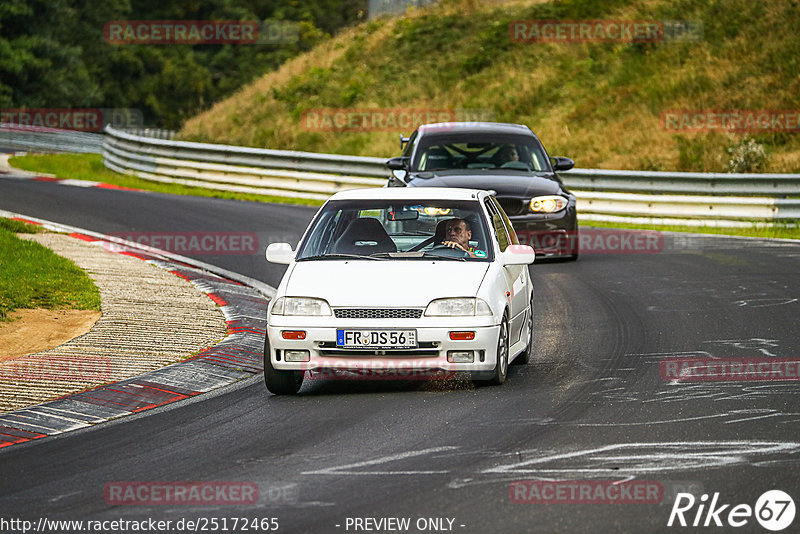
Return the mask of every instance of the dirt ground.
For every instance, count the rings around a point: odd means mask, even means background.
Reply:
[[[11,317],[19,317],[12,322],[0,323],[0,362],[30,354],[54,348],[89,331],[102,314],[98,311],[86,310],[56,310],[34,309],[20,309],[11,313]]]

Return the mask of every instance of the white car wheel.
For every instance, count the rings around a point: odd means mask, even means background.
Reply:
[[[265,335],[264,360],[264,378],[267,389],[272,393],[276,395],[292,395],[297,393],[302,385],[304,377],[304,371],[292,371],[278,370],[273,367],[271,363],[269,339],[268,335]]]
[[[527,336],[527,342],[526,347],[522,353],[520,354],[513,360],[512,365],[524,365],[528,364],[532,355],[533,345],[533,294],[529,306],[529,311],[525,327],[528,333]]]
[[[497,362],[491,378],[484,382],[489,385],[499,385],[504,383],[506,379],[508,370],[509,346],[509,333],[508,320],[505,315],[501,321],[500,330],[498,335],[497,354]]]

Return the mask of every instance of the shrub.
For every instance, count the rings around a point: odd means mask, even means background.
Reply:
[[[739,173],[754,172],[761,170],[764,166],[766,162],[767,156],[764,146],[758,143],[753,139],[746,136],[739,141],[728,146],[726,150],[731,157],[728,163],[728,168],[729,172]]]

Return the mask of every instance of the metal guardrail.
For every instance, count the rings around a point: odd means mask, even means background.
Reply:
[[[102,153],[105,166],[117,172],[134,175],[148,180],[245,193],[322,200],[339,190],[384,186],[390,173],[385,167],[385,158],[348,156],[292,151],[274,150],[169,140],[173,132],[152,130],[124,131],[106,127],[106,135],[31,127],[0,125],[0,143],[13,148],[29,150]],[[800,174],[737,174],[574,169],[560,174],[565,183],[577,195],[579,216],[587,220],[632,221],[659,224],[712,224],[722,226],[740,226],[754,220],[768,223],[800,219]]]
[[[135,135],[107,127],[103,148],[104,163],[109,169],[151,180],[232,191],[323,200],[336,191],[355,188],[385,185],[389,172],[385,167],[385,158],[362,157],[264,149],[157,139]],[[590,220],[618,220],[622,217],[648,218],[656,224],[680,224],[700,220],[719,225],[742,225],[744,221],[778,221],[800,218],[800,198],[776,198],[788,195],[800,196],[800,174],[732,174],[574,169],[560,174],[565,183],[578,196],[578,214]]]
[[[177,132],[173,130],[157,128],[149,128],[144,127],[140,128],[126,128],[123,130],[119,130],[132,135],[169,140],[171,140],[176,136]]]
[[[67,130],[63,130],[13,124],[0,123],[0,145],[17,150],[32,150],[46,152],[61,152],[102,153],[103,134]]]
[[[135,175],[148,180],[246,193],[324,200],[337,191],[362,187],[380,187],[386,183],[388,172],[384,166],[385,159],[291,151],[271,150],[225,145],[164,140],[133,135],[107,126],[103,149],[104,164],[114,171]]]
[[[800,195],[800,174],[762,174],[641,171],[590,169],[573,169],[559,174],[570,188],[585,190],[642,193],[673,194],[678,193],[696,195],[748,195],[769,196]]]
[[[761,220],[759,221],[800,219],[800,198],[791,198],[787,199],[762,197],[699,195],[652,195],[590,191],[574,191],[577,197],[577,210],[580,215],[585,214],[661,218],[696,219],[732,221]],[[593,220],[604,220],[595,216]]]

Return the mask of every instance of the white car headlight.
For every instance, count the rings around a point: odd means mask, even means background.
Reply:
[[[550,195],[546,196],[542,196],[534,197],[530,200],[529,207],[532,212],[537,213],[554,213],[562,210],[566,208],[568,204],[568,200],[563,197],[556,195]]]
[[[487,315],[492,315],[490,307],[484,300],[477,298],[444,298],[442,299],[436,299],[430,302],[425,311],[424,316],[464,316]]]
[[[279,297],[273,306],[270,314],[277,315],[300,316],[327,316],[331,315],[331,310],[329,304],[323,299],[303,297]]]

